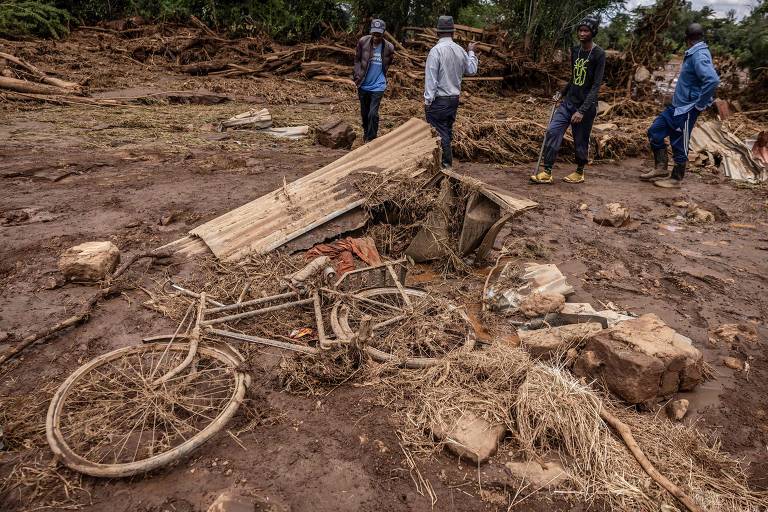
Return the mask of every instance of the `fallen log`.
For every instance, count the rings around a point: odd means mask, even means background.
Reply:
[[[103,106],[129,105],[118,100],[102,99],[98,99],[69,95],[63,95],[36,94],[16,92],[7,90],[0,90],[0,96],[14,98],[22,100],[38,101],[43,103],[62,104],[85,104]]]
[[[311,78],[314,80],[339,83],[351,86],[356,88],[355,82],[352,80],[347,78],[343,78],[327,75],[316,75]]]
[[[4,76],[0,76],[0,89],[4,89],[22,93],[50,95],[75,95],[81,91],[51,85],[32,82]]]
[[[0,52],[0,58],[4,59],[24,69],[37,78],[39,78],[43,83],[64,89],[70,89],[78,93],[82,92],[82,87],[76,83],[63,80],[50,76],[31,64],[11,54]]]

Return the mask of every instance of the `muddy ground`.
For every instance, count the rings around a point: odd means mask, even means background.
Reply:
[[[183,236],[189,229],[337,159],[345,152],[314,145],[312,139],[288,141],[250,132],[215,132],[216,122],[260,104],[269,107],[278,125],[315,124],[333,113],[356,122],[355,94],[342,86],[248,79],[221,81],[183,77],[161,69],[137,69],[122,62],[123,74],[110,73],[94,83],[94,92],[120,97],[161,90],[206,88],[233,94],[237,101],[213,106],[156,104],[118,107],[0,103],[0,332],[12,333],[0,351],[29,333],[69,315],[96,288],[58,282],[57,258],[65,248],[89,240],[111,240],[126,254],[154,248]],[[541,207],[515,220],[504,241],[521,249],[520,258],[557,264],[577,291],[572,301],[608,304],[637,313],[654,312],[675,329],[692,338],[711,366],[715,378],[690,395],[692,413],[685,419],[720,440],[728,453],[749,462],[750,484],[756,489],[768,490],[768,358],[763,344],[738,343],[732,348],[711,344],[708,332],[727,322],[754,324],[765,341],[768,306],[768,195],[766,188],[738,185],[710,173],[689,175],[681,191],[662,190],[636,180],[647,161],[632,159],[620,162],[599,162],[589,167],[586,185],[529,186],[530,163],[509,166],[460,162],[455,169],[537,201]],[[3,420],[29,414],[31,427],[0,452],[0,508],[7,510],[65,509],[70,506],[89,511],[203,511],[222,491],[235,488],[281,510],[432,510],[430,500],[418,493],[400,447],[393,418],[363,388],[348,384],[309,398],[282,392],[273,372],[283,354],[265,349],[251,390],[249,406],[238,413],[229,435],[221,433],[185,461],[146,476],[110,481],[79,477],[70,471],[46,469],[51,458],[42,429],[48,397],[67,375],[85,361],[113,349],[139,343],[142,336],[171,332],[174,324],[141,304],[149,297],[138,286],[152,290],[167,276],[196,272],[196,261],[179,261],[163,266],[136,265],[130,277],[136,287],[100,304],[87,323],[32,348],[0,370],[0,397],[19,397],[15,407],[0,412]],[[485,483],[495,463],[479,471],[443,454],[418,462],[421,474],[432,483],[438,498],[437,510],[505,510]],[[602,508],[541,492],[518,505],[516,510],[582,510]],[[597,226],[590,218],[602,204],[619,201],[631,209],[631,224],[621,228]],[[675,203],[682,200],[701,204],[717,214],[715,223],[693,224]],[[410,114],[384,102],[382,131],[390,130]],[[749,361],[749,372],[728,370],[721,360],[730,354]],[[514,100],[478,94],[479,101],[493,102],[496,108],[514,110]],[[565,163],[554,170],[558,178],[571,171]],[[416,99],[411,112],[421,111]]]

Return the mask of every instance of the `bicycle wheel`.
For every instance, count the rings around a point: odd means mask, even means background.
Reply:
[[[473,350],[475,343],[475,334],[469,319],[463,310],[442,300],[434,298],[424,291],[408,288],[387,287],[367,289],[354,294],[350,301],[336,303],[331,312],[331,325],[337,337],[350,340],[357,332],[363,315],[371,316],[373,325],[371,338],[366,342],[365,349],[374,360],[381,362],[398,362],[408,368],[423,368],[437,364],[443,356],[456,350]],[[408,305],[403,296],[403,291],[408,298]]]
[[[46,424],[47,439],[52,450],[70,468],[95,477],[123,477],[156,469],[188,454],[216,434],[235,413],[243,399],[250,377],[237,369],[242,357],[229,347],[201,346],[189,367],[160,385],[151,385],[155,380],[183,361],[190,346],[184,343],[165,344],[157,343],[124,348],[102,355],[80,367],[57,390],[49,407]]]

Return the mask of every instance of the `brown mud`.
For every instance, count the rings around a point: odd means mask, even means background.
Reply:
[[[333,161],[345,152],[312,145],[312,140],[288,141],[250,132],[215,133],[214,123],[254,106],[243,99],[258,97],[282,125],[312,124],[334,113],[356,122],[354,93],[339,86],[314,84],[310,93],[296,83],[242,80],[237,102],[210,106],[165,104],[121,107],[64,106],[0,103],[0,321],[0,331],[14,334],[10,343],[73,312],[96,288],[56,282],[58,256],[66,247],[89,240],[111,240],[126,254],[154,248],[180,237],[189,229]],[[589,167],[584,185],[531,186],[527,181],[532,164],[507,166],[460,162],[454,169],[538,201],[541,207],[515,220],[504,241],[523,259],[557,264],[577,291],[571,301],[608,304],[637,313],[653,312],[696,344],[711,365],[716,379],[688,396],[692,403],[687,420],[720,439],[726,452],[750,462],[751,486],[768,490],[768,361],[765,319],[768,315],[768,194],[765,187],[741,186],[711,174],[689,174],[682,190],[663,190],[636,180],[647,161],[633,159],[620,162],[599,162]],[[363,387],[343,386],[309,398],[281,392],[275,371],[283,354],[265,349],[255,370],[249,405],[237,414],[234,423],[182,463],[143,476],[111,481],[84,478],[69,501],[60,482],[49,496],[31,484],[2,490],[0,510],[30,510],[55,503],[53,510],[75,503],[87,511],[202,511],[224,490],[234,489],[291,510],[380,511],[433,510],[429,499],[418,494],[396,435],[397,424]],[[135,265],[130,278],[138,287],[100,304],[87,323],[29,349],[0,370],[0,397],[43,396],[83,362],[112,349],[139,343],[142,336],[172,332],[174,323],[141,304],[149,298],[138,286],[152,291],[166,277],[195,271],[194,261],[162,266]],[[443,454],[417,464],[437,492],[436,510],[504,510],[482,489],[485,473]],[[122,64],[128,71],[121,76],[99,74],[104,88],[141,87],[153,90],[191,87],[188,77],[163,76],[149,84],[149,72]],[[0,454],[0,479],[5,479],[21,459],[38,453],[44,467],[52,457],[39,430]],[[712,345],[708,332],[726,323],[749,323],[757,327],[761,344]],[[599,505],[574,502],[541,492],[518,505],[515,510],[600,510]],[[601,227],[590,219],[601,205],[619,201],[630,209],[631,222],[623,228]],[[695,202],[716,213],[715,223],[693,224],[676,201]],[[722,357],[731,355],[749,361],[749,372],[736,372],[723,366]],[[382,131],[398,125],[403,114],[389,109],[384,101]],[[274,104],[264,103],[276,86],[284,88]],[[558,178],[571,171],[565,163],[554,168]],[[62,470],[65,479],[74,483],[75,475]],[[214,89],[227,92],[228,79]],[[2,411],[9,418],[22,412]]]

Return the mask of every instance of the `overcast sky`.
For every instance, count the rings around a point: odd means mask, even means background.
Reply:
[[[748,14],[753,6],[757,3],[755,0],[726,0],[714,1],[692,0],[692,4],[695,9],[699,9],[705,6],[710,6],[715,10],[718,16],[725,16],[728,11],[732,9],[736,10],[737,18],[739,19]],[[631,9],[639,5],[646,5],[653,4],[655,0],[627,0],[627,9]]]

